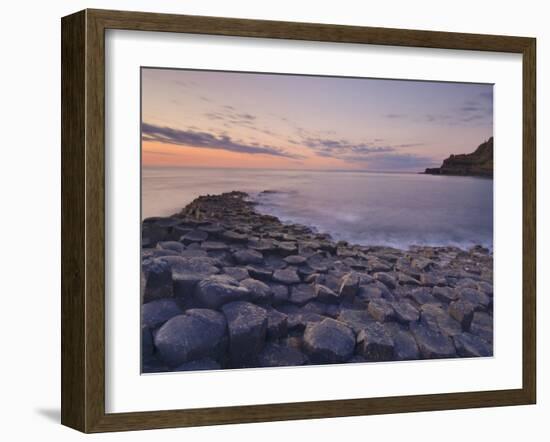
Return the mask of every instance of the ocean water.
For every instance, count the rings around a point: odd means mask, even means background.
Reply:
[[[257,211],[279,217],[282,221],[304,224],[331,235],[335,239],[363,245],[385,245],[402,248],[418,245],[443,246],[450,245],[467,248],[477,244],[493,248],[493,180],[471,177],[436,176],[408,173],[388,173],[337,171],[300,171],[225,169],[147,168],[142,170],[142,217],[173,215],[199,195],[220,193],[235,190],[245,191],[258,202]],[[271,189],[276,193],[260,193]]]

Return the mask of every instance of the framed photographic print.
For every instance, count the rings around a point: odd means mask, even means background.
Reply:
[[[62,423],[85,432],[96,432],[529,404],[536,399],[535,302],[535,42],[532,38],[95,10],[85,10],[62,19]]]

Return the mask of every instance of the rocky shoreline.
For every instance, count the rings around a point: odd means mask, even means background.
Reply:
[[[142,226],[142,263],[141,282],[142,304],[142,373],[256,367],[267,367],[381,361],[491,356],[493,351],[493,257],[489,250],[479,246],[466,251],[453,247],[411,247],[408,251],[387,247],[360,246],[332,240],[328,234],[317,233],[303,225],[282,223],[275,217],[258,213],[244,192],[231,192],[218,195],[201,196],[173,216],[144,219]]]

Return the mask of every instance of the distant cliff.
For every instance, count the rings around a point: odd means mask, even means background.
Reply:
[[[493,136],[491,138],[479,146],[473,153],[467,154],[452,155],[448,158],[444,160],[442,166],[438,168],[427,168],[425,171],[426,174],[449,175],[479,176],[488,177],[493,177]]]

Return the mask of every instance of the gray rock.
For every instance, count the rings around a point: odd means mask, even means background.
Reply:
[[[466,288],[461,289],[457,289],[459,297],[461,300],[469,302],[474,305],[475,310],[486,310],[488,307],[491,301],[490,297],[483,292],[476,289]]]
[[[370,272],[387,272],[391,271],[392,267],[389,264],[378,259],[369,259],[368,262],[367,267]]]
[[[289,241],[276,241],[273,243],[276,248],[276,249],[281,255],[286,256],[295,254],[299,250],[298,249],[295,242]]]
[[[456,285],[458,289],[468,288],[471,289],[477,289],[477,281],[471,278],[467,278],[461,277],[463,278],[459,279]],[[463,272],[460,276],[464,276]]]
[[[423,359],[446,358],[456,357],[456,351],[451,338],[430,329],[423,324],[419,323],[411,323],[410,330],[414,337],[421,355]]]
[[[455,290],[449,287],[441,287],[437,286],[439,287],[434,287],[432,293],[435,298],[440,301],[445,303],[449,303],[457,299],[457,294]]]
[[[464,357],[486,357],[494,355],[492,345],[481,338],[475,335],[466,332],[461,334],[460,334],[453,337],[455,347],[459,356]]]
[[[278,339],[283,337],[287,335],[288,331],[287,322],[287,315],[273,308],[267,308],[267,317],[268,321],[267,330],[267,337],[270,339]]]
[[[182,299],[187,300],[191,297],[195,286],[201,279],[219,273],[219,268],[215,266],[216,260],[208,257],[195,257],[172,256],[160,258],[159,259],[169,264],[172,271],[172,275],[174,291],[175,296]]]
[[[170,265],[163,261],[162,258],[156,258],[152,259],[147,259],[143,261],[142,266],[143,294],[142,292],[143,302],[149,302],[158,299],[172,297],[174,293],[172,279],[172,273]]]
[[[383,283],[386,286],[391,289],[395,289],[397,285],[397,283],[394,277],[387,273],[383,272],[378,272],[374,274],[374,278],[379,281]]]
[[[176,251],[167,249],[161,249],[143,248],[141,253],[142,259],[143,260],[144,260],[148,258],[154,258],[166,256],[180,256],[180,253]],[[186,251],[184,249],[184,251],[182,253]]]
[[[489,343],[493,343],[493,318],[486,313],[480,312],[475,312],[470,326],[470,333],[480,337]]]
[[[297,312],[293,313],[287,313],[287,324],[288,330],[298,332],[302,332],[306,327],[310,323],[322,322],[325,318],[325,316],[312,312]]]
[[[214,224],[203,225],[199,227],[199,231],[200,230],[207,232],[210,236],[219,236],[224,230],[223,226],[219,224],[214,223]]]
[[[425,304],[421,306],[421,322],[427,327],[432,330],[439,332],[438,317],[443,314],[443,310],[441,306],[437,304],[433,304],[429,303],[430,304]]]
[[[203,359],[191,361],[184,363],[173,369],[173,371],[195,371],[212,370],[216,370],[221,368],[220,364],[216,361],[210,358],[205,358]]]
[[[234,257],[237,262],[242,265],[253,264],[263,264],[263,257],[262,253],[252,249],[244,249],[238,251],[234,253]]]
[[[424,304],[421,308],[421,322],[432,330],[443,334],[446,336],[453,336],[462,333],[462,328],[459,322],[452,318],[449,313],[438,305],[432,304]]]
[[[339,313],[336,319],[350,327],[356,334],[362,330],[368,325],[374,322],[374,320],[367,311],[342,308]]]
[[[149,302],[142,305],[141,314],[141,323],[142,325],[153,329],[158,327],[171,318],[183,313],[181,309],[173,299],[161,299]]]
[[[416,279],[411,276],[401,272],[402,273],[398,273],[397,277],[400,284],[414,286],[419,286],[421,285],[420,281]]]
[[[354,272],[351,272],[344,275],[340,280],[339,288],[338,293],[341,299],[348,302],[353,302],[358,290],[360,280],[359,275]]]
[[[477,289],[481,291],[487,295],[491,297],[493,296],[493,285],[483,281],[479,281],[477,284]]]
[[[309,284],[298,284],[289,289],[291,290],[289,300],[292,303],[300,306],[305,304],[317,298],[313,286]]]
[[[199,242],[206,241],[208,237],[208,235],[205,231],[195,229],[187,233],[181,237],[180,241],[184,243],[185,244],[189,244],[195,242]]]
[[[179,253],[179,256],[184,257],[196,258],[203,257],[208,257],[208,254],[206,250],[192,248],[188,248]]]
[[[347,245],[342,245],[337,247],[337,253],[336,251],[337,256],[345,258],[346,257],[355,257],[358,253],[352,249],[348,248]]]
[[[433,268],[435,263],[431,260],[426,258],[420,257],[416,257],[418,258],[414,258],[411,262],[411,267],[421,272],[425,272],[428,271]]]
[[[289,297],[289,290],[287,286],[282,284],[272,283],[267,283],[271,287],[272,293],[272,302],[274,305],[278,305],[288,301]]]
[[[394,359],[399,360],[413,360],[418,359],[420,355],[416,341],[412,334],[410,332],[402,330],[398,330],[392,335],[394,343]]]
[[[214,241],[205,241],[201,243],[201,249],[203,249],[207,251],[225,251],[229,249],[228,245],[222,242]]]
[[[468,331],[470,327],[471,322],[473,318],[474,310],[475,309],[474,305],[467,301],[462,300],[458,300],[450,303],[448,310],[451,317],[460,323],[463,330]]]
[[[436,299],[432,295],[430,289],[424,287],[420,287],[411,291],[408,296],[412,299],[419,305],[430,303],[437,303]]]
[[[208,357],[219,359],[223,357],[227,343],[227,326],[223,315],[213,310],[201,309],[188,310],[185,314],[176,316],[167,321],[157,332],[154,339],[156,349],[164,362],[170,366],[176,367],[186,362]]]
[[[259,355],[258,362],[260,367],[299,366],[307,363],[307,357],[300,351],[295,348],[283,345],[272,343],[268,343]]]
[[[390,319],[394,316],[394,310],[390,302],[384,299],[376,299],[369,302],[367,309],[369,313],[376,321],[383,322]]]
[[[185,248],[185,247],[181,242],[177,241],[162,241],[157,243],[157,248],[163,250],[169,250],[174,251],[178,253],[182,253]]]
[[[301,310],[304,311],[316,313],[322,315],[324,315],[327,309],[327,305],[324,303],[320,302],[316,300],[314,300],[304,304],[301,308]]]
[[[356,297],[356,301],[360,302],[363,306],[367,307],[369,302],[375,299],[381,299],[384,293],[382,289],[375,285],[372,284],[368,285],[359,287]]]
[[[307,264],[298,268],[298,271],[304,274],[310,275],[318,273],[324,273],[328,272],[329,268],[325,265],[317,264],[311,265]]]
[[[141,325],[141,339],[142,359],[149,357],[153,354],[154,350],[153,339],[151,331],[149,327],[145,325]]]
[[[193,230],[193,228],[187,226],[183,226],[178,225],[174,226],[173,226],[170,232],[167,236],[166,239],[168,239],[179,242],[182,237],[186,234]]]
[[[170,368],[163,362],[153,355],[148,357],[143,358],[141,362],[141,373],[158,373],[169,372]]]
[[[264,345],[267,331],[268,320],[266,310],[248,302],[238,301],[223,305],[223,312],[226,318],[229,332],[229,352],[232,365],[236,367],[241,367],[252,366],[256,364],[258,356]]]
[[[241,242],[243,243],[248,241],[248,235],[228,230],[229,231],[224,231],[221,235],[222,238],[228,241],[235,242]]]
[[[291,268],[281,269],[275,270],[272,277],[275,282],[278,282],[286,285],[299,283],[300,279],[295,269]]]
[[[210,272],[216,273],[220,270],[216,267],[219,266],[219,262],[216,258],[200,256],[193,257],[184,256],[178,255],[180,256],[168,256],[157,258],[169,264],[172,270],[172,273],[186,272],[191,271],[203,273]],[[190,247],[184,251],[191,251],[195,254],[199,250],[194,250]]]
[[[273,272],[273,271],[269,269],[260,267],[258,266],[248,265],[246,268],[248,271],[251,277],[261,280],[266,281],[272,280],[271,279]]]
[[[224,273],[228,275],[238,281],[241,281],[250,277],[249,273],[247,269],[243,267],[224,267],[223,269]]]
[[[324,285],[333,291],[337,293],[339,292],[340,284],[341,274],[319,274],[316,279],[315,283]]]
[[[304,280],[305,280],[315,274],[316,274],[317,271],[311,267],[307,265],[301,265],[303,266],[299,266],[296,270],[299,276]]]
[[[305,330],[303,340],[303,345],[304,351],[313,363],[338,363],[347,361],[352,357],[355,347],[355,336],[352,330],[344,324],[333,319],[327,318],[320,322],[308,324]]]
[[[437,277],[430,273],[422,273],[420,276],[420,282],[423,286],[432,287],[438,285],[443,282],[442,279]]]
[[[394,310],[395,318],[400,322],[406,324],[410,322],[418,320],[420,315],[418,309],[408,300],[402,300],[391,303]]]
[[[200,281],[195,288],[194,299],[198,305],[213,309],[218,309],[223,305],[230,302],[237,301],[249,300],[251,295],[249,290],[246,287],[239,285],[239,282],[227,275],[214,275]]]
[[[272,291],[270,286],[261,281],[251,278],[240,281],[240,285],[248,289],[250,293],[250,300],[256,303],[265,304],[271,303],[272,299]]]
[[[369,324],[361,330],[357,337],[357,352],[368,360],[371,361],[385,361],[393,359],[394,347],[394,342],[393,340],[382,324],[375,322]]]
[[[286,257],[285,256],[284,260],[287,264],[294,265],[302,265],[306,263],[307,262],[307,258],[303,256],[299,255],[290,255]]]
[[[247,243],[248,248],[256,250],[260,252],[265,253],[272,252],[276,250],[275,246],[273,245],[273,241],[268,239],[263,239],[259,240],[253,239],[249,239],[248,244]]]
[[[329,288],[321,284],[314,284],[314,290],[316,294],[316,299],[322,302],[329,303],[339,303],[341,300],[339,294],[335,292]]]
[[[304,312],[303,307],[298,306],[294,304],[288,302],[277,306],[277,310],[287,314],[292,313],[300,313]]]
[[[361,271],[356,270],[355,273],[358,277],[359,287],[368,285],[373,284],[378,282],[375,278],[366,273],[362,271]]]
[[[326,304],[325,311],[325,316],[332,317],[330,318],[336,319],[337,317],[340,313],[341,309],[340,305],[336,304]]]
[[[265,259],[265,265],[269,270],[273,271],[279,269],[281,269],[287,267],[287,263],[280,257],[275,255],[268,255]]]

